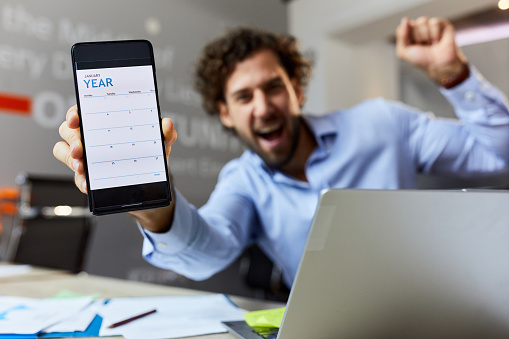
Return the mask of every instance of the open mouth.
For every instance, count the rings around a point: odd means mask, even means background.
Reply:
[[[262,129],[258,131],[257,132],[256,134],[261,138],[268,141],[272,141],[275,140],[281,136],[283,132],[283,128],[282,124],[278,124],[278,125],[269,126]]]

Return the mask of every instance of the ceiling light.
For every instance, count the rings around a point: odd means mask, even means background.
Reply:
[[[498,40],[505,39],[509,38],[509,22],[504,22],[488,25],[484,25],[465,29],[461,29],[457,30],[456,35],[456,43],[460,46],[464,46]]]

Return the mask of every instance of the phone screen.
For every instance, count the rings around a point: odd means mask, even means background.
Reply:
[[[140,52],[140,41],[84,44],[73,48],[73,57],[78,106],[80,117],[82,140],[84,147],[88,189],[92,211],[112,213],[135,209],[150,208],[155,204],[168,205],[169,198],[167,168],[160,124],[160,116],[151,46],[146,55]]]

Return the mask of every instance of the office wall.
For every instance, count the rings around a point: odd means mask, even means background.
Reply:
[[[390,99],[399,99],[400,80],[399,66],[391,39],[402,17],[416,18],[421,15],[446,17],[451,19],[463,17],[496,5],[493,0],[475,0],[467,2],[459,0],[371,0],[363,1],[341,0],[296,0],[289,3],[288,8],[289,32],[299,39],[302,47],[314,56],[315,62],[314,74],[310,84],[305,111],[315,114],[323,114],[332,110],[351,106],[365,99],[380,96]]]
[[[170,165],[176,185],[193,204],[200,206],[205,202],[216,181],[218,172],[228,160],[240,154],[242,148],[236,139],[224,133],[216,118],[207,118],[203,112],[199,98],[192,88],[191,76],[194,63],[200,50],[205,43],[229,27],[240,25],[255,26],[282,33],[287,30],[286,7],[282,1],[268,0],[173,0],[169,1],[97,0],[70,1],[60,0],[2,0],[0,7],[0,186],[14,186],[16,174],[22,171],[40,174],[71,176],[71,171],[52,157],[52,147],[59,140],[58,127],[65,117],[67,109],[75,103],[70,54],[71,44],[81,41],[143,38],[151,41],[155,51],[159,92],[163,116],[173,118],[178,132],[178,139],[172,150]],[[134,223],[126,216],[115,215],[98,218],[87,265],[88,272],[114,276],[135,277],[152,268],[141,259],[141,237]],[[17,108],[6,108],[3,98],[16,101]]]
[[[224,134],[214,119],[205,119],[197,94],[192,90],[191,73],[197,54],[204,43],[228,27],[243,24],[259,26],[278,31],[286,31],[285,8],[280,1],[245,1],[241,4],[232,0],[112,1],[106,4],[102,1],[71,1],[4,0],[0,5],[0,91],[3,95],[21,96],[32,108],[25,112],[4,109],[0,111],[0,130],[2,135],[0,185],[4,186],[14,184],[14,178],[19,171],[66,175],[70,172],[53,159],[51,153],[53,145],[58,139],[57,128],[64,119],[67,108],[75,103],[70,56],[70,46],[79,41],[131,38],[145,38],[151,40],[155,48],[161,104],[163,115],[174,119],[180,135],[171,160],[172,171],[188,197],[197,204],[202,204],[207,196],[202,190],[210,190],[216,176],[223,163],[241,150],[237,140]]]

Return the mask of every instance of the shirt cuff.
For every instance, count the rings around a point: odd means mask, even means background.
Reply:
[[[157,233],[151,232],[145,229],[138,223],[138,225],[144,237],[143,256],[149,256],[153,253],[174,254],[178,253],[185,249],[191,240],[192,228],[193,212],[196,213],[194,206],[190,205],[180,192],[175,189],[175,204],[174,219],[171,227],[169,231],[165,233]]]
[[[448,89],[441,87],[440,91],[453,106],[461,111],[473,111],[486,106],[487,98],[499,97],[497,89],[490,84],[474,66],[470,65],[470,76],[464,81],[455,87]]]

